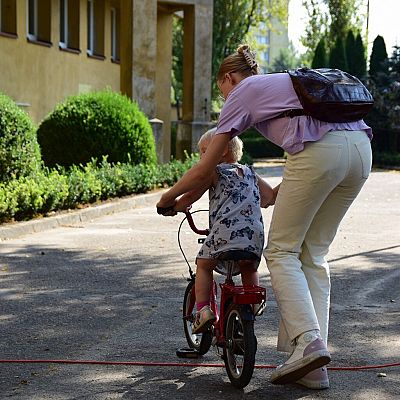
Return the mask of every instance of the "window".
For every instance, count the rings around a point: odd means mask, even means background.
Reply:
[[[79,12],[79,0],[60,0],[60,48],[64,49],[68,49],[79,50],[79,19],[80,21]]]
[[[16,36],[17,32],[16,25],[16,0],[0,0],[0,32],[11,35]]]
[[[118,62],[120,59],[120,10],[116,8],[111,8],[111,59]]]
[[[258,44],[268,44],[268,37],[265,35],[258,34],[257,36],[256,34],[256,39]]]
[[[270,55],[268,50],[261,52],[260,57],[263,63],[265,63],[269,64],[269,61]]]
[[[87,0],[87,30],[88,34],[87,39],[87,52],[89,56],[93,56],[105,59],[104,58],[104,1],[98,0]]]
[[[28,40],[35,42],[51,43],[51,0],[27,0],[28,8],[27,25],[28,23]]]

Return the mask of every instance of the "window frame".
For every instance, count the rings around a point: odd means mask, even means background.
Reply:
[[[119,9],[115,7],[111,7],[111,58],[112,62],[119,63],[120,61],[120,32],[119,34],[120,26],[120,14]]]
[[[40,0],[41,10],[42,14],[39,16],[39,0],[26,0],[26,16],[27,38],[28,42],[38,44],[49,47],[52,47],[51,36],[51,0],[43,1],[45,0]],[[43,25],[39,26],[39,21],[42,20]],[[33,7],[33,13],[31,12]],[[43,37],[40,35],[43,34]],[[47,20],[45,19],[47,16]]]
[[[87,0],[87,53],[88,57],[93,58],[100,60],[105,60],[104,47],[104,34],[105,14],[104,3],[95,2],[94,0]]]
[[[60,36],[59,47],[63,49],[69,48],[68,47],[68,0],[60,0],[60,9],[59,7],[60,13]]]
[[[60,16],[59,27],[60,35],[59,46],[60,50],[64,50],[78,54],[80,53],[80,36],[79,32],[80,28],[80,15],[79,4],[71,4],[74,0],[60,0],[59,5]],[[75,15],[72,14],[74,10],[73,6],[78,8],[75,11]],[[73,29],[78,30],[74,33]]]
[[[94,56],[94,36],[95,32],[94,27],[94,1],[92,0],[87,0],[87,54],[90,56]]]
[[[38,41],[38,0],[31,0],[27,0],[27,36],[28,40],[33,41]],[[31,1],[33,2],[33,33],[31,33]]]
[[[7,21],[5,16],[3,16],[3,6],[5,6],[4,0],[0,0],[0,35],[12,38],[17,38],[17,29],[16,6],[16,0],[9,0],[9,4],[12,8],[12,13],[13,15],[9,17],[8,21]],[[12,29],[5,29],[5,25],[8,28],[12,27]],[[10,19],[13,18],[13,20]]]

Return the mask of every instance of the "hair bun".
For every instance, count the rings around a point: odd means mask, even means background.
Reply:
[[[258,74],[258,65],[255,58],[255,52],[251,51],[250,46],[247,44],[243,44],[238,47],[237,51],[239,54],[243,54],[244,58],[245,58],[246,62],[254,74]]]

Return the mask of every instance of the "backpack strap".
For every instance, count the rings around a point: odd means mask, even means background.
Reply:
[[[298,116],[307,115],[305,111],[302,109],[291,109],[283,112],[277,116],[274,117],[269,119],[270,120],[286,117],[288,117],[292,118]]]

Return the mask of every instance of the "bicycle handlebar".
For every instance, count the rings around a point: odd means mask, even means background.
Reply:
[[[190,227],[196,234],[203,235],[207,236],[209,233],[209,229],[198,229],[195,224],[192,215],[189,210],[191,210],[189,206],[184,212],[187,220]],[[162,207],[157,207],[157,213],[161,215],[164,215],[169,212],[174,210],[174,206],[164,208]]]
[[[157,207],[157,213],[160,215],[165,215],[167,212],[172,211],[174,210],[174,206],[169,206],[171,207]]]
[[[190,214],[189,209],[188,209],[183,213],[185,213],[188,223],[191,229],[196,233],[200,235],[205,235],[206,237],[209,233],[209,229],[198,229],[195,224],[191,212]]]

